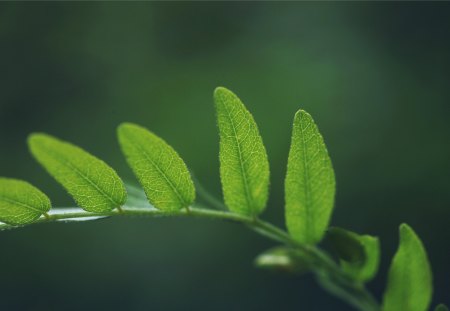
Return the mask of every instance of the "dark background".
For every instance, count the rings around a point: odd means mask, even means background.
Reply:
[[[449,240],[450,198],[450,3],[195,3],[0,3],[0,175],[25,179],[38,186],[51,197],[55,206],[73,205],[72,201],[29,155],[25,141],[31,131],[44,131],[78,144],[106,161],[126,180],[134,180],[121,155],[115,137],[115,128],[120,122],[129,121],[144,125],[163,137],[175,147],[198,177],[214,194],[221,195],[218,171],[218,141],[212,98],[213,88],[221,84],[235,91],[254,114],[267,148],[271,165],[271,198],[263,218],[283,226],[283,183],[293,115],[301,107],[313,115],[324,136],[335,167],[338,188],[333,224],[381,237],[383,256],[379,275],[369,286],[379,298],[385,285],[387,268],[398,243],[398,224],[408,222],[425,242],[434,271],[435,302],[449,302],[450,274]],[[74,224],[45,224],[0,233],[0,310],[351,310],[348,306],[323,292],[309,275],[298,279],[255,269],[252,263],[254,256],[274,244],[239,225],[204,220],[121,218]]]

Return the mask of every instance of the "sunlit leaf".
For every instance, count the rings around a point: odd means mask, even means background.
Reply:
[[[121,206],[125,203],[127,197],[125,188],[123,183],[114,170],[104,162],[80,148],[72,144],[68,143],[46,134],[31,134],[28,140],[28,143],[32,154],[37,160],[69,193],[74,199],[78,205],[87,211],[94,212],[101,212],[108,211]]]
[[[31,223],[50,210],[51,204],[48,197],[38,189],[27,182],[19,180],[0,177],[0,221],[10,225],[22,225]]]
[[[222,87],[215,89],[214,95],[220,139],[220,173],[225,204],[231,211],[242,214],[255,216],[262,212],[265,208],[268,197],[269,175],[269,165],[265,148],[253,117],[237,96],[230,91]]]
[[[291,236],[296,240],[303,243],[313,244],[319,242],[324,235],[332,213],[334,203],[335,191],[335,180],[333,168],[325,145],[322,137],[317,127],[312,118],[307,112],[301,110],[296,113],[294,120],[291,145],[289,155],[285,185],[286,217],[286,223]]]
[[[399,247],[392,261],[389,272],[387,287],[384,296],[383,307],[383,311],[424,311],[428,309],[432,294],[432,275],[430,266],[426,252],[420,239],[408,225],[402,224],[400,227],[400,240]]]
[[[189,207],[195,199],[195,188],[189,172],[185,164],[175,150],[162,139],[146,129],[140,126],[129,123],[124,123],[118,127],[118,137],[120,145],[129,165],[138,179],[144,190],[150,203],[155,207],[162,210],[173,211]]]

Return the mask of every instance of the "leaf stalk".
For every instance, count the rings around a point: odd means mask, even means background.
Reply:
[[[261,219],[238,214],[231,212],[208,209],[198,204],[187,209],[181,209],[177,211],[162,211],[155,208],[140,208],[125,205],[118,209],[107,212],[87,212],[81,209],[74,211],[72,207],[69,212],[60,212],[64,209],[51,210],[48,214],[46,214],[34,222],[37,223],[43,223],[53,221],[61,221],[82,220],[85,218],[119,216],[132,216],[165,217],[171,216],[205,218],[211,219],[226,220],[244,224],[254,231],[270,239],[301,251],[309,261],[319,283],[324,289],[353,306],[357,309],[363,311],[381,311],[380,306],[372,296],[365,288],[362,283],[355,281],[336,264],[324,251],[313,245],[302,244],[292,239],[287,232]],[[0,230],[10,229],[19,227],[5,224],[0,224]]]

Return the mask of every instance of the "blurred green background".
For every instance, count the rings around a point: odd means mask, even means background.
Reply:
[[[435,300],[449,303],[450,273],[450,205],[450,5],[446,3],[249,3],[142,3],[0,3],[0,175],[25,179],[38,186],[50,196],[55,206],[71,206],[72,201],[29,155],[25,141],[31,131],[45,131],[80,145],[113,166],[125,180],[135,181],[116,144],[115,129],[120,122],[129,121],[144,125],[163,137],[176,148],[200,180],[216,195],[220,197],[220,182],[218,176],[218,141],[212,98],[213,88],[221,84],[235,91],[254,114],[267,148],[271,165],[271,194],[269,207],[262,217],[283,226],[283,183],[293,115],[299,107],[309,111],[318,123],[332,156],[337,178],[337,202],[332,224],[381,237],[383,255],[380,274],[369,286],[379,298],[385,285],[388,264],[398,244],[397,229],[401,222],[408,222],[422,238],[428,250],[435,277]],[[38,225],[0,233],[0,310],[351,310],[348,306],[323,292],[309,276],[294,278],[255,269],[252,263],[254,256],[274,244],[238,225],[204,220],[120,218],[87,223]]]

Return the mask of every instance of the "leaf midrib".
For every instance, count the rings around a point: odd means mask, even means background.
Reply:
[[[9,203],[19,205],[23,207],[29,208],[30,209],[41,214],[45,212],[34,207],[26,203],[18,201],[14,199],[9,198],[4,196],[0,196],[0,199]]]
[[[172,182],[165,173],[165,172],[160,169],[159,167],[153,160],[150,156],[148,152],[138,144],[136,142],[133,138],[133,135],[130,135],[124,134],[129,137],[127,138],[131,141],[133,141],[133,146],[135,146],[138,150],[142,152],[142,153],[145,157],[150,163],[160,174],[166,181],[177,196],[180,201],[185,207],[189,205]]]
[[[401,301],[404,301],[405,303],[405,307],[409,307],[410,303],[408,295],[408,292],[410,292],[410,282],[408,282],[407,274],[411,273],[410,272],[409,266],[408,268],[407,265],[402,265],[401,270],[402,268],[402,279],[401,283],[405,286],[401,288]],[[408,253],[410,252],[406,250],[405,249],[405,253]],[[409,255],[405,254],[404,257],[408,256]]]
[[[249,194],[249,187],[246,174],[246,170],[244,169],[244,165],[242,157],[242,153],[240,144],[238,138],[235,125],[232,117],[231,116],[230,112],[227,108],[227,104],[223,105],[227,114],[226,114],[229,120],[230,120],[231,126],[233,130],[234,135],[233,136],[236,142],[237,147],[238,149],[239,161],[239,165],[242,177],[243,177],[244,187],[245,196],[247,204],[253,215],[253,212],[254,214],[252,201]]]
[[[307,219],[305,227],[307,235],[311,238],[310,229],[311,225],[313,216],[310,210],[311,206],[310,183],[309,185],[308,178],[309,180],[308,162],[306,159],[306,151],[307,147],[306,140],[304,136],[304,131],[312,124],[308,123],[307,127],[303,128],[302,125],[303,113],[300,116],[300,120],[299,128],[300,126],[303,154],[303,158],[304,174],[303,174],[305,186],[304,188],[305,200],[305,205],[306,219]]]
[[[403,284],[403,287],[401,287],[401,294],[400,292],[401,297],[401,301],[405,303],[404,307],[408,308],[410,306],[410,302],[408,292],[411,292],[411,282],[408,281],[408,277],[407,276],[412,274],[411,271],[410,267],[407,265],[400,265],[401,271],[401,280],[402,278],[401,284]],[[402,257],[405,258],[414,258],[410,256],[411,237],[408,237],[409,240],[407,244],[402,247],[404,247]]]
[[[399,283],[403,285],[399,288],[400,304],[402,308],[409,308],[410,304],[408,292],[410,292],[411,286],[408,276],[411,274],[411,270],[407,265],[401,264],[401,260],[405,258],[410,258],[409,253],[409,248],[408,250],[409,245],[400,245],[398,256],[397,258],[394,257],[393,268],[395,267],[399,270],[398,273],[400,276],[401,281]],[[389,304],[392,305],[392,302]],[[394,299],[396,298],[394,295]],[[395,263],[396,258],[397,260]],[[410,241],[407,242],[410,243]],[[395,301],[394,304],[395,306]]]
[[[91,182],[90,178],[81,171],[62,155],[48,147],[40,146],[40,148],[41,148],[48,152],[48,153],[53,155],[55,160],[62,165],[71,169],[80,177],[91,185],[100,193],[116,206],[120,206],[121,204],[115,200],[96,184],[92,181]]]

